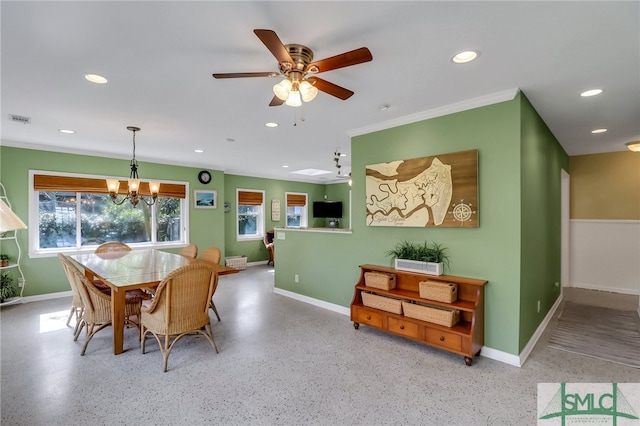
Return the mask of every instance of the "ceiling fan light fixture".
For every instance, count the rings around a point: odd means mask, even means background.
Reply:
[[[315,98],[318,93],[318,89],[313,85],[306,80],[305,80],[300,83],[299,87],[300,93],[304,102],[310,102]]]
[[[289,97],[292,87],[292,82],[288,79],[284,79],[279,83],[273,86],[273,90],[275,95],[281,100],[286,101]]]
[[[299,90],[292,90],[289,94],[289,96],[286,101],[285,104],[289,106],[296,107],[302,106],[302,102]]]

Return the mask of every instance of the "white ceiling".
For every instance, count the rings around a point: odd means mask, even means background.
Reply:
[[[314,182],[335,182],[334,150],[350,154],[350,136],[364,129],[381,128],[433,110],[446,110],[477,98],[484,99],[518,88],[525,93],[569,155],[622,151],[626,142],[640,139],[640,2],[205,2],[48,2],[1,1],[1,87],[2,145],[130,159],[132,146],[128,125],[142,127],[136,138],[136,155],[141,160],[222,170],[231,174]],[[318,76],[356,92],[346,102],[320,92],[316,99],[300,108],[269,107],[275,78],[212,79],[211,73],[277,71],[277,61],[252,31],[257,28],[273,29],[284,43],[300,43],[312,48],[317,60],[365,46],[373,53],[371,62],[323,73]],[[449,61],[453,54],[468,48],[480,51],[479,59],[469,64],[457,65]],[[297,178],[289,172],[307,168],[330,170],[330,174],[313,178]],[[89,84],[82,75],[95,72],[110,79],[107,85]],[[582,99],[578,93],[591,88],[604,88],[603,95]],[[31,125],[10,121],[9,114],[31,117]],[[350,171],[350,155],[342,160],[344,174]],[[602,127],[610,129],[604,134],[592,135],[590,130]],[[273,130],[263,125],[270,120],[281,124]],[[77,131],[72,136],[57,132],[63,128]]]

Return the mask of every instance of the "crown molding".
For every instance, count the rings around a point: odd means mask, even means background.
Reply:
[[[347,135],[351,137],[362,135],[378,131],[396,127],[421,121],[460,112],[490,105],[502,102],[513,100],[519,91],[518,87],[479,97],[474,98],[425,111],[420,112],[364,127],[347,131]]]

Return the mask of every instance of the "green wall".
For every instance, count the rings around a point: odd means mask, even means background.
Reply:
[[[523,234],[523,207],[540,200],[543,191],[526,197],[526,203],[520,198],[524,188],[528,189],[537,174],[556,173],[557,179],[548,178],[548,185],[556,185],[554,192],[559,193],[559,166],[567,163],[566,155],[548,133],[529,138],[528,131],[540,131],[540,119],[520,93],[514,100],[406,125],[352,138],[352,191],[353,213],[352,234],[323,234],[286,231],[285,239],[276,241],[279,261],[276,270],[276,287],[348,307],[351,301],[354,286],[359,274],[358,265],[366,263],[389,265],[391,260],[384,254],[400,240],[433,241],[446,245],[451,259],[451,275],[485,279],[490,282],[485,288],[485,346],[517,355],[532,335],[532,324],[538,325],[552,304],[553,293],[544,292],[544,306],[540,315],[521,311],[522,283],[521,258],[529,236]],[[479,149],[479,228],[413,228],[369,227],[365,226],[365,165],[462,151]],[[536,219],[549,226],[548,233],[557,235],[542,240],[543,249],[537,259],[545,264],[544,268],[555,271],[559,256],[559,206],[558,211]],[[539,150],[538,157],[547,159],[545,169],[537,170],[528,150]],[[527,136],[526,154],[521,153],[523,133]],[[542,203],[538,208],[556,208],[555,200],[551,205]],[[528,293],[534,285],[526,281],[524,291]],[[526,172],[522,171],[523,156],[527,159]],[[527,260],[527,268],[535,262]],[[523,108],[527,112],[523,121]],[[293,278],[298,274],[298,284]],[[520,328],[521,321],[527,325]]]
[[[29,170],[52,171],[71,173],[90,174],[100,176],[127,176],[129,171],[129,160],[122,160],[25,149],[2,146],[0,150],[0,180],[6,189],[14,211],[26,222],[28,217],[28,194]],[[21,262],[26,281],[24,296],[52,293],[71,290],[57,257],[29,258],[28,253],[28,231],[19,231],[18,235],[23,254]],[[204,209],[192,209],[194,199],[190,198],[189,214],[191,242],[198,245],[201,250],[210,246],[218,246],[224,249],[224,214],[221,204],[216,210]],[[157,178],[162,181],[181,181],[189,183],[189,191],[196,189],[217,189],[219,201],[225,198],[224,175],[221,171],[211,170],[213,179],[210,185],[201,185],[196,177],[200,169],[152,163],[140,162],[139,172],[143,179]],[[166,250],[177,252],[179,248]]]
[[[568,171],[568,157],[546,125],[523,94],[521,98],[521,201],[521,256],[520,287],[521,291],[520,304],[520,331],[519,348],[522,350],[560,294],[561,260],[561,169]],[[540,300],[540,311],[536,310]],[[554,285],[557,281],[558,287]]]
[[[351,146],[353,187],[345,183],[322,185],[230,175],[214,170],[212,185],[202,185],[196,180],[199,169],[142,162],[139,169],[145,179],[188,181],[190,189],[217,189],[219,201],[217,210],[190,210],[190,240],[202,249],[214,245],[220,247],[225,255],[247,255],[250,262],[267,260],[268,256],[262,241],[236,241],[235,205],[237,188],[265,190],[266,229],[285,227],[285,192],[309,193],[309,202],[326,199],[343,201],[345,207],[341,228],[351,228],[351,232],[310,232],[287,230],[279,232],[284,238],[276,240],[276,287],[346,307],[350,304],[360,264],[391,265],[385,254],[400,240],[434,241],[447,246],[451,261],[451,274],[489,280],[485,290],[485,346],[517,355],[527,343],[559,295],[553,284],[560,278],[560,169],[567,169],[568,157],[523,94],[519,94],[514,100],[354,137]],[[463,151],[479,149],[479,228],[413,228],[369,227],[365,226],[365,165]],[[21,218],[27,218],[28,173],[29,169],[101,175],[123,175],[129,168],[129,161],[5,147],[0,147],[0,179],[6,187],[16,212]],[[25,296],[70,290],[56,257],[31,259],[25,255],[23,265],[27,282]],[[271,202],[274,198],[281,200],[281,220],[271,222]],[[324,227],[324,220],[309,219],[309,227]],[[27,232],[19,233],[21,246],[27,251]],[[231,211],[224,213],[224,202],[230,203]],[[537,300],[541,300],[541,312],[537,313]],[[348,223],[350,207],[353,219]]]
[[[270,230],[276,227],[286,227],[286,211],[285,192],[307,193],[309,203],[315,200],[323,200],[328,185],[259,178],[235,175],[225,175],[225,194],[224,201],[230,204],[230,211],[225,214],[225,246],[227,255],[244,255],[248,257],[247,262],[266,261],[269,257],[262,239],[250,241],[236,241],[237,225],[235,220],[236,214],[236,189],[265,190],[265,215],[266,219],[265,230]],[[271,202],[274,198],[280,200],[281,210],[280,221],[271,221]],[[324,226],[324,221],[308,217],[309,227]],[[311,216],[311,209],[309,205],[309,216]]]

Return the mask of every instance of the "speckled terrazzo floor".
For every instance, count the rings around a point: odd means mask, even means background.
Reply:
[[[148,354],[141,355],[135,329],[125,330],[125,354],[111,355],[111,329],[100,332],[90,343],[86,356],[80,357],[81,341],[73,342],[71,328],[41,332],[41,315],[63,311],[50,324],[65,324],[70,297],[5,307],[1,311],[1,425],[392,425],[535,425],[537,382],[640,382],[640,370],[548,348],[546,344],[556,322],[554,318],[522,369],[479,356],[471,368],[464,365],[461,357],[367,328],[354,329],[348,317],[273,293],[273,268],[260,264],[233,276],[221,277],[215,300],[223,322],[218,323],[212,314],[212,327],[220,353],[216,355],[204,338],[185,337],[175,348],[169,360],[169,373],[163,373],[161,355],[154,341],[148,341]]]

